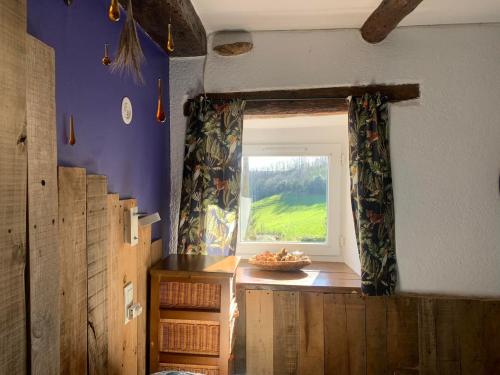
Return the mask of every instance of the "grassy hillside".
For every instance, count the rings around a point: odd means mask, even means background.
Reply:
[[[326,239],[326,225],[327,219],[326,194],[309,195],[289,193],[285,193],[264,198],[252,204],[252,208],[250,216],[250,224],[247,233],[247,240],[259,241],[274,240],[294,242],[324,242]]]

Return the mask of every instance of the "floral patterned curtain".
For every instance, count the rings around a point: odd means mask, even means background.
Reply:
[[[394,291],[397,279],[395,241],[393,193],[389,145],[389,120],[387,99],[379,94],[374,95],[366,94],[362,97],[351,99],[349,109],[349,127],[351,198],[358,249],[361,263],[362,291],[367,295],[391,295]]]
[[[243,114],[245,102],[240,100],[221,103],[202,98],[198,101],[192,103],[186,135],[185,154],[179,225],[178,253],[214,255],[231,255],[235,253],[237,234],[238,208],[240,188],[242,131]]]

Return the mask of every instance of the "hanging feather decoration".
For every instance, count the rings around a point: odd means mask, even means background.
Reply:
[[[144,81],[141,70],[141,66],[144,60],[144,55],[139,41],[135,22],[133,16],[132,1],[129,0],[128,3],[126,20],[121,35],[117,55],[114,62],[111,66],[113,72],[117,72],[121,74],[129,73],[137,84],[144,84]]]

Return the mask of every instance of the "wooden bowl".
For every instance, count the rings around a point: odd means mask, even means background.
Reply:
[[[296,261],[281,261],[271,262],[259,261],[253,258],[249,258],[249,263],[263,270],[276,271],[297,271],[311,264],[311,259],[304,259]]]

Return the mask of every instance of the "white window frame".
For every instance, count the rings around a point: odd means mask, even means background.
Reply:
[[[321,260],[325,260],[341,256],[340,242],[341,228],[341,214],[342,210],[341,193],[342,176],[341,163],[342,152],[340,144],[330,144],[243,144],[242,151],[243,157],[248,156],[327,156],[329,161],[328,182],[327,196],[328,202],[328,214],[327,239],[325,243],[303,243],[281,242],[251,242],[241,241],[240,235],[241,221],[241,215],[239,215],[238,231],[237,254],[245,259],[264,251],[277,251],[284,247],[291,251],[302,251],[314,259]]]

